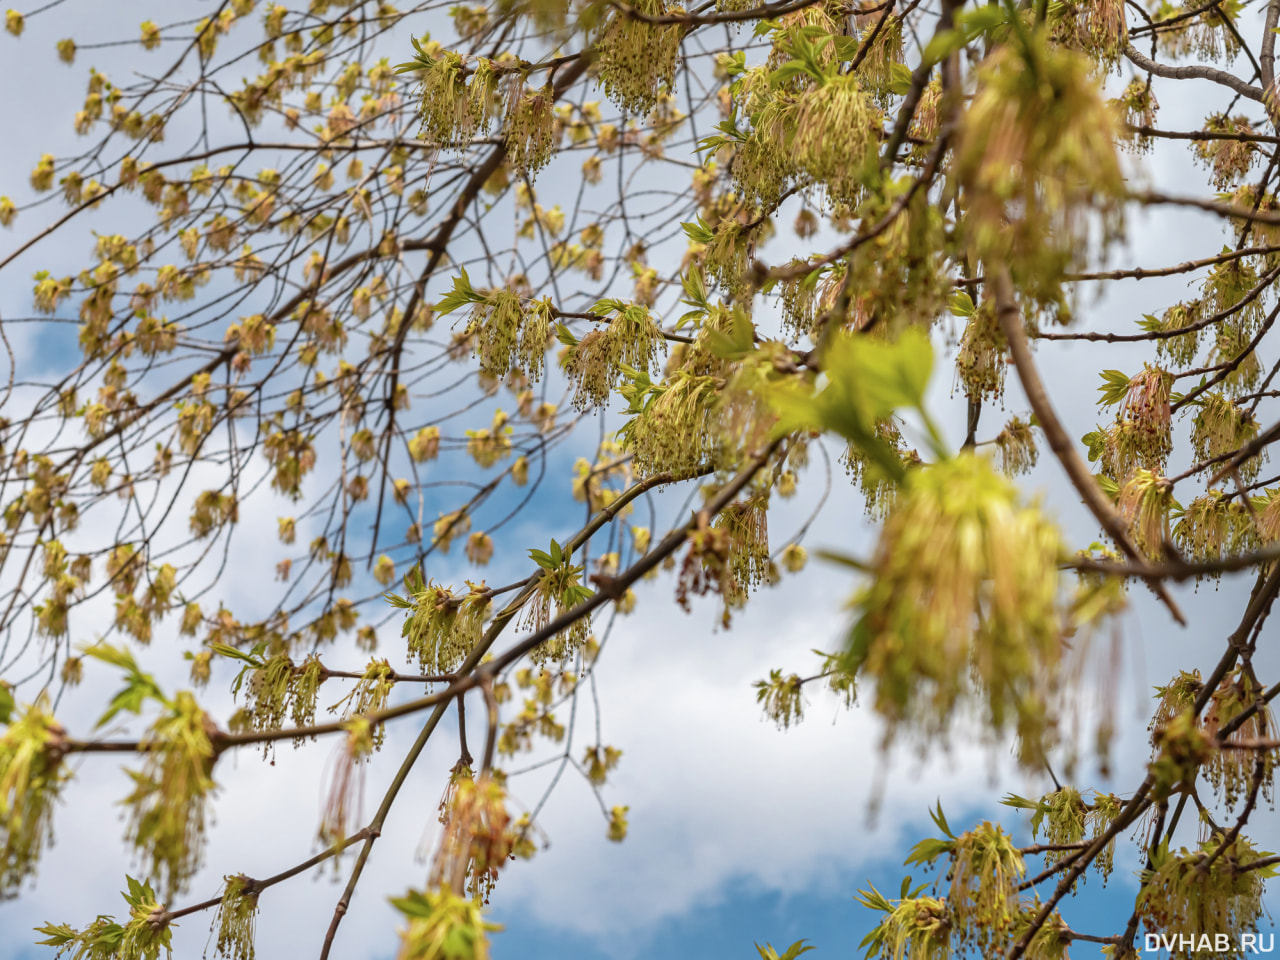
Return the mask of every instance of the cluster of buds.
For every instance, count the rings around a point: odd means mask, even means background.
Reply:
[[[1092,58],[1046,42],[1042,35],[1025,34],[1025,40],[1000,46],[982,64],[977,94],[965,112],[958,134],[954,166],[958,181],[969,194],[969,233],[975,252],[985,261],[1007,257],[1014,272],[1025,277],[1053,278],[1090,246],[1082,240],[1096,230],[1104,242],[1117,237],[1122,229],[1126,183],[1116,150],[1118,118],[1106,106],[1093,74],[1097,66]]]
[[[549,85],[534,91],[525,90],[523,83],[513,79],[509,87],[506,103],[505,134],[509,160],[522,174],[530,179],[550,160],[555,144],[554,92]]]
[[[863,942],[868,949],[868,958],[874,954],[885,960],[947,960],[953,956],[951,941],[953,922],[945,900],[934,897],[905,895],[899,901],[891,901],[872,887],[866,891],[859,891],[858,902],[866,907],[884,912],[886,916],[867,936]]]
[[[1182,330],[1187,331],[1173,336],[1162,336],[1156,343],[1156,356],[1178,366],[1186,366],[1193,361],[1199,350],[1201,334],[1201,329],[1195,326],[1204,316],[1204,302],[1197,299],[1189,302],[1180,302],[1166,309],[1160,317],[1148,316],[1139,322],[1145,331],[1153,333],[1168,334]]]
[[[609,773],[617,766],[622,754],[621,750],[611,746],[596,745],[587,747],[582,763],[588,780],[593,786],[602,786],[605,782]]]
[[[1264,741],[1276,734],[1275,722],[1261,689],[1250,673],[1237,667],[1225,676],[1206,706],[1202,726],[1204,733],[1216,741],[1219,737],[1219,731],[1249,709],[1253,712],[1227,737],[1227,744],[1249,741]],[[1260,775],[1260,789],[1264,798],[1271,800],[1276,751],[1268,750],[1253,755],[1252,751],[1226,748],[1215,751],[1205,764],[1203,770],[1206,779],[1229,806],[1233,805],[1243,791],[1247,790],[1254,774]]]
[[[440,515],[434,523],[432,531],[432,541],[434,546],[444,553],[448,553],[453,541],[457,537],[464,536],[470,531],[472,520],[465,507],[455,511]]]
[[[388,660],[371,659],[364,673],[348,695],[330,708],[331,713],[343,708],[343,718],[366,717],[385,708],[394,684],[394,673]],[[373,750],[379,749],[384,739],[385,729],[381,723],[374,725],[369,735]]]
[[[1259,424],[1252,412],[1217,391],[1203,396],[1193,422],[1192,443],[1195,456],[1201,461],[1222,459],[1253,440],[1258,434]],[[1236,469],[1242,482],[1247,484],[1256,479],[1264,454],[1250,458],[1239,465]]]
[[[509,416],[500,409],[495,412],[491,427],[465,431],[467,442],[467,452],[481,469],[489,469],[501,460],[509,456],[513,446],[511,438],[515,430],[508,422]]]
[[[652,369],[664,343],[661,332],[648,309],[642,305],[605,301],[597,306],[615,313],[606,327],[594,329],[580,340],[575,340],[563,330],[560,337],[568,346],[561,359],[563,368],[575,385],[574,404],[580,411],[605,404],[622,374],[629,368],[647,376]]]
[[[467,558],[470,562],[478,566],[483,566],[488,564],[492,558],[494,551],[494,543],[489,534],[481,531],[470,533],[465,550]]]
[[[716,404],[710,412],[710,423],[718,428],[720,448],[717,466],[722,469],[734,469],[746,453],[763,450],[768,445],[779,419],[776,401],[778,385],[794,379],[797,368],[792,352],[781,341],[768,340],[729,367],[731,374]]]
[[[1164,558],[1167,544],[1170,538],[1169,515],[1174,506],[1171,481],[1148,470],[1139,468],[1132,472],[1120,490],[1117,506],[1121,515],[1127,522],[1136,545],[1148,558],[1157,561]]]
[[[471,588],[467,594],[457,595],[451,588],[431,582],[425,584],[416,568],[405,579],[410,599],[390,598],[394,604],[410,610],[401,631],[410,655],[416,658],[424,670],[433,674],[449,673],[457,667],[478,641],[491,605],[488,595],[482,588],[467,584]]]
[[[721,622],[727,627],[731,618],[731,605],[746,596],[742,589],[735,581],[731,569],[730,558],[733,546],[731,538],[726,528],[711,526],[704,511],[699,514],[697,528],[688,535],[689,547],[678,573],[676,600],[683,610],[690,612],[690,595],[705,595],[713,591],[721,595],[725,604]]]
[[[1241,934],[1254,931],[1264,911],[1262,900],[1265,879],[1275,874],[1275,868],[1244,869],[1259,858],[1259,854],[1243,836],[1236,836],[1228,844],[1222,833],[1216,833],[1196,850],[1182,849],[1176,852],[1163,845],[1153,851],[1150,869],[1144,871],[1137,906],[1140,916],[1149,930],[1173,930],[1197,944],[1204,936],[1213,944],[1223,938],[1234,951],[1241,942]]]
[[[1157,754],[1149,767],[1153,778],[1152,795],[1157,800],[1165,799],[1178,790],[1192,786],[1201,767],[1212,757],[1213,746],[1210,740],[1199,727],[1188,708],[1155,729],[1152,740]]]
[[[886,471],[875,462],[867,457],[858,445],[849,443],[840,459],[853,481],[858,484],[864,499],[867,515],[880,519],[887,515],[896,501],[898,486]],[[883,443],[907,466],[920,462],[915,450],[903,450],[902,437],[897,423],[891,418],[877,422],[875,434],[877,440]]]
[[[638,413],[620,432],[626,447],[634,456],[633,467],[640,477],[668,471],[677,476],[688,476],[716,460],[719,449],[713,414],[718,393],[724,382],[718,377],[693,375],[680,371],[660,386],[653,386],[640,401]]]
[[[1263,304],[1257,294],[1260,280],[1257,268],[1250,258],[1238,258],[1216,264],[1205,278],[1202,289],[1202,298],[1205,312],[1214,316],[1231,314],[1231,321],[1247,336],[1252,335],[1264,318]]]
[[[1216,114],[1206,118],[1204,132],[1225,135],[1221,137],[1197,141],[1194,146],[1197,159],[1212,171],[1212,183],[1219,191],[1228,190],[1249,173],[1259,153],[1256,144],[1250,139],[1256,131],[1246,116],[1229,117],[1223,114]]]
[[[744,293],[748,285],[746,277],[747,267],[757,240],[756,231],[744,229],[741,214],[734,216],[726,216],[720,219],[706,240],[703,262],[708,273],[723,290],[736,297]]]
[[[846,271],[842,263],[829,267],[808,271],[791,280],[784,281],[781,285],[781,301],[784,329],[796,336],[809,333],[814,327],[815,323],[835,303],[835,296]]]
[[[1208,358],[1210,365],[1225,364],[1230,366],[1230,370],[1222,384],[1227,392],[1238,395],[1246,393],[1253,389],[1262,376],[1262,366],[1256,350],[1252,348],[1253,336],[1247,327],[1248,318],[1243,311],[1218,325],[1216,337]]]
[[[769,551],[767,518],[768,494],[766,490],[754,492],[744,499],[727,505],[716,518],[715,526],[726,531],[730,539],[729,568],[736,587],[743,592],[755,586],[773,579]]]
[[[1046,710],[1055,692],[1067,623],[1060,605],[1058,566],[1063,547],[1056,527],[1034,506],[1021,506],[1016,489],[982,457],[966,454],[909,472],[894,508],[886,519],[872,562],[873,580],[853,598],[858,617],[852,632],[851,663],[875,681],[875,707],[893,729],[904,723],[926,734],[944,734],[959,703],[976,694],[992,730],[1002,730],[1014,715],[1025,762],[1034,762],[1050,727]]]
[[[658,102],[661,89],[673,87],[683,31],[680,24],[650,24],[620,11],[608,19],[596,44],[599,78],[607,96],[625,112],[640,115],[648,114]],[[669,7],[665,0],[638,0],[633,9],[646,16],[659,16],[678,11],[679,7]]]
[[[438,426],[431,425],[421,428],[414,436],[408,445],[409,454],[415,463],[423,463],[434,459],[438,456],[440,443],[440,432]]]
[[[139,587],[136,595],[126,591],[116,591],[115,622],[118,627],[143,644],[151,641],[153,624],[159,621],[171,608],[176,590],[177,572],[171,564],[163,564],[154,567],[148,580]]]
[[[862,161],[878,142],[875,136],[882,126],[881,114],[864,89],[857,75],[848,73],[828,78],[824,83],[808,88],[796,101],[782,121],[783,127],[792,134],[791,144],[792,156],[798,168],[824,186],[832,203],[854,205],[862,198],[865,175]],[[779,142],[774,149],[786,149]]]
[[[1000,328],[992,300],[987,300],[969,318],[962,336],[956,360],[956,371],[969,400],[998,399],[1003,396],[1006,371],[1007,342]]]
[[[1198,11],[1198,15],[1188,18],[1185,8],[1170,4],[1156,8],[1151,15],[1157,29],[1153,34],[1159,53],[1171,59],[1181,59],[1193,53],[1200,59],[1216,60],[1233,58],[1239,54],[1240,48],[1236,23],[1245,5],[1238,0],[1229,0],[1217,6]]]
[[[1038,839],[1042,825],[1046,843],[1050,845],[1066,845],[1079,843],[1086,836],[1086,825],[1090,811],[1079,791],[1072,786],[1064,786],[1041,798],[1031,819],[1033,838]],[[1055,863],[1070,855],[1070,851],[1046,851],[1045,857],[1048,863]]]
[[[573,565],[569,556],[563,556],[560,562],[543,567],[532,596],[527,604],[523,625],[533,631],[539,630],[551,621],[553,614],[557,617],[575,608],[592,596],[592,591],[581,584],[584,567]],[[591,617],[586,615],[577,618],[568,626],[534,649],[530,657],[535,664],[563,663],[584,647],[590,632]]]
[[[1280,539],[1280,489],[1269,488],[1263,496],[1253,498],[1252,502],[1255,508],[1259,512],[1256,527],[1259,538],[1265,543],[1273,543]]]
[[[319,832],[319,840],[336,849],[340,848],[350,834],[352,825],[362,818],[365,768],[365,762],[375,749],[373,726],[365,716],[358,715],[343,723],[347,736],[336,764],[323,811]]]
[[[1029,960],[1069,960],[1068,948],[1073,939],[1070,929],[1059,913],[1055,911],[1040,924],[1026,945],[1023,955]],[[1040,904],[1036,902],[1023,905],[1009,930],[1010,937],[1018,942],[1039,918]]]
[[[980,943],[998,943],[1015,920],[1019,906],[1017,887],[1025,873],[1025,864],[1012,838],[1003,832],[1000,826],[985,822],[980,826],[956,838],[951,853],[951,884],[948,902],[961,937],[971,936]]]
[[[460,957],[469,960],[489,960],[488,933],[502,927],[484,920],[482,904],[477,900],[464,897],[447,886],[420,892],[410,890],[407,896],[393,899],[392,903],[408,920],[407,926],[400,931],[401,947],[396,960],[453,960]]]
[[[765,717],[774,722],[780,730],[788,729],[793,723],[797,723],[803,718],[804,704],[802,693],[802,679],[796,674],[784,675],[780,669],[770,670],[769,679],[756,681],[753,685],[756,690],[757,702],[762,707]]]
[[[65,730],[53,718],[47,697],[42,695],[35,703],[26,707],[18,717],[11,719],[0,742],[0,890],[2,896],[12,896],[27,877],[33,875],[42,849],[52,841],[52,810],[60,789],[68,775],[61,763],[65,748]],[[9,697],[7,689],[0,685],[0,701]]]
[[[780,558],[782,567],[789,573],[800,573],[807,565],[808,553],[805,547],[798,543],[790,543],[781,551]]]
[[[1010,419],[994,441],[1001,471],[1009,477],[1027,473],[1034,467],[1038,459],[1038,450],[1033,430],[1034,422],[1025,421],[1016,416]]]
[[[454,785],[444,815],[444,831],[432,865],[430,883],[468,894],[487,903],[500,870],[512,856],[515,840],[511,817],[506,808],[506,793],[501,784],[483,774],[477,781],[467,776],[459,777]]]
[[[1203,683],[1199,670],[1181,671],[1167,685],[1156,687],[1157,707],[1152,719],[1147,726],[1152,733],[1182,713],[1191,709],[1203,688]]]
[[[1133,79],[1125,88],[1117,100],[1111,101],[1122,111],[1124,121],[1129,128],[1154,127],[1159,105],[1153,90],[1151,79]],[[1145,153],[1151,150],[1152,138],[1135,132],[1131,129],[1124,141],[1134,153]]]
[[[1207,561],[1238,553],[1254,545],[1258,537],[1248,506],[1220,491],[1214,490],[1193,500],[1173,527],[1171,540],[1190,560]]]
[[[1094,796],[1087,818],[1091,830],[1090,839],[1096,840],[1105,834],[1119,815],[1124,805],[1124,801],[1114,794],[1099,794]],[[1094,866],[1105,880],[1110,876],[1114,865],[1115,838],[1113,837],[1098,854],[1094,861]]]
[[[496,377],[504,377],[512,370],[517,370],[535,382],[541,376],[545,354],[553,338],[553,312],[549,299],[526,300],[510,289],[500,289],[492,292],[474,306],[471,312],[467,332],[472,338],[482,371]]]
[[[127,835],[147,865],[149,877],[159,882],[168,897],[185,890],[189,880],[201,862],[208,803],[217,787],[211,776],[215,758],[212,738],[218,734],[215,725],[189,692],[181,690],[145,737],[145,759],[142,771],[129,770],[135,789],[124,802],[129,808]]]
[[[251,673],[247,684],[249,729],[260,731],[280,729],[287,716],[295,727],[303,728],[312,725],[314,719],[319,689],[327,675],[319,658],[313,655],[306,658],[302,664],[294,664],[287,654],[281,653],[268,659]],[[295,738],[294,745],[300,746],[304,738]],[[264,756],[271,748],[268,743],[264,748]]]
[[[224,877],[224,891],[215,921],[217,931],[216,955],[231,960],[254,960],[255,954],[254,942],[256,921],[258,912],[258,894],[253,880],[242,874]]]
[[[1128,34],[1124,6],[1122,0],[1084,0],[1080,2],[1065,2],[1054,19],[1053,32],[1055,40],[1088,53],[1109,65],[1114,64],[1121,56],[1128,42]]]
[[[1151,470],[1162,469],[1172,448],[1170,391],[1173,383],[1173,375],[1157,366],[1146,365],[1142,372],[1130,379],[1117,419],[1117,425],[1125,443],[1132,449],[1132,459]],[[1115,479],[1122,482],[1129,475],[1117,473]]]
[[[129,919],[122,925],[110,916],[100,916],[87,927],[77,930],[66,924],[46,924],[35,929],[48,938],[38,943],[57,948],[59,956],[74,949],[76,960],[159,960],[162,950],[167,958],[171,956],[172,927],[170,916],[149,883],[127,876],[128,892],[121,893],[129,908]]]
[[[492,62],[486,58],[478,58],[474,66],[469,68],[460,55],[452,51],[442,51],[437,57],[422,59],[423,68],[418,73],[420,84],[420,113],[424,137],[439,145],[465,147],[473,136],[487,131],[495,113],[498,75]]]
[[[628,829],[628,820],[627,815],[629,811],[629,806],[615,806],[610,809],[607,831],[607,837],[611,842],[620,843],[625,840]]]
[[[85,555],[71,559],[62,543],[56,539],[44,542],[42,578],[51,585],[42,602],[34,606],[37,631],[44,636],[54,638],[66,636],[68,629],[68,615],[73,602],[83,599],[91,574],[91,558]],[[0,558],[4,557],[5,547],[0,543]]]
[[[882,110],[888,106],[893,95],[894,65],[903,63],[904,44],[903,18],[891,15],[886,19],[869,14],[856,17],[862,44],[871,44],[857,73]],[[936,130],[936,114],[940,85],[935,81],[921,94],[922,106],[926,96],[933,101],[927,108],[936,112],[933,118],[924,116],[919,124],[913,124],[912,135],[931,141]]]

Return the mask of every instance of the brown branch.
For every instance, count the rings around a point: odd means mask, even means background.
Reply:
[[[320,853],[295,866],[263,880],[250,879],[242,891],[245,896],[255,896],[269,888],[324,862],[356,843],[366,839],[368,832],[367,828],[359,831],[339,844],[330,846]],[[165,910],[159,917],[157,922],[167,924],[177,919],[220,905],[224,897],[219,896],[172,911]]]
[[[1006,956],[1007,960],[1017,960],[1025,951],[1031,940],[1051,915],[1057,905],[1092,861],[1122,830],[1127,828],[1150,803],[1147,794],[1154,780],[1149,773],[1133,796],[1105,831],[1096,838],[1085,851],[1075,857],[1067,873],[1059,881],[1053,893],[1040,909],[1027,929],[1011,947]]]
[[[790,0],[786,2],[767,4],[743,10],[731,10],[708,14],[684,13],[653,15],[643,13],[620,0],[610,0],[610,5],[624,18],[653,25],[672,25],[677,24],[691,27],[722,23],[731,23],[775,18],[813,6],[823,0]],[[852,12],[862,15],[878,11],[893,4],[891,2],[866,8],[857,8]]]
[[[1015,299],[1008,267],[1000,266],[989,270],[998,318],[1025,393],[1050,446],[1073,485],[1102,527],[1131,559],[1145,564],[1145,558],[1132,541],[1127,525],[1114,509],[1070,440],[1050,401],[1032,358],[1024,329],[1022,315]],[[1178,606],[1158,579],[1147,579],[1148,583],[1164,603],[1176,621],[1185,626],[1187,621]]]
[[[1183,206],[1197,209],[1227,217],[1273,225],[1280,225],[1280,213],[1271,213],[1256,211],[1217,201],[1191,197],[1182,197],[1154,191],[1141,191],[1130,194],[1130,200],[1146,205],[1160,205]]]
[[[1280,251],[1280,246],[1266,245],[1225,252],[1198,260],[1186,261],[1173,266],[1162,268],[1134,268],[1082,273],[1064,273],[1064,280],[1075,281],[1130,279],[1142,279],[1180,274],[1254,255],[1266,255]],[[982,277],[972,282],[982,282]]]
[[[1259,551],[1214,560],[1195,562],[1175,560],[1162,563],[1132,562],[1124,563],[1086,558],[1075,558],[1063,564],[1065,568],[1128,578],[1155,579],[1165,579],[1180,582],[1200,576],[1236,572],[1272,562],[1280,558],[1280,544]]]
[[[1191,65],[1175,67],[1157,63],[1144,55],[1131,45],[1127,45],[1124,54],[1139,69],[1163,78],[1172,79],[1205,79],[1233,90],[1241,96],[1259,103],[1263,102],[1263,90],[1245,82],[1229,72],[1202,65]]]

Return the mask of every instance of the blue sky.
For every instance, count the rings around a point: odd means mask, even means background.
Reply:
[[[895,895],[903,873],[887,865],[861,875],[851,871],[810,890],[784,894],[757,884],[729,882],[720,889],[718,900],[659,925],[634,941],[635,956],[665,958],[669,960],[758,959],[753,944],[770,942],[780,953],[795,940],[804,939],[816,949],[805,956],[816,960],[861,957],[860,940],[873,928],[877,915],[855,902],[852,891],[866,888],[867,880],[887,895]],[[507,925],[505,933],[493,939],[493,960],[555,960],[572,956],[575,960],[614,960],[619,954],[595,939],[569,933],[518,912],[508,914],[499,907],[494,917]],[[1076,906],[1103,930],[1121,929],[1129,917],[1133,891],[1115,875],[1106,888],[1096,880],[1089,882],[1076,899]],[[1081,942],[1071,947],[1071,956],[1077,960],[1101,956],[1099,945]]]

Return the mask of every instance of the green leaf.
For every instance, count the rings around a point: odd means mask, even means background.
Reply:
[[[1000,801],[1001,804],[1012,807],[1016,809],[1023,809],[1034,810],[1039,809],[1041,805],[1039,800],[1032,800],[1018,796],[1013,794],[1009,794]]]
[[[81,649],[84,655],[124,670],[134,673],[138,672],[138,667],[130,651],[125,648],[118,648],[101,642]]]
[[[926,46],[923,56],[924,63],[937,64],[953,53],[994,31],[1008,22],[1008,13],[999,6],[983,5],[970,10],[959,12],[955,18],[956,28],[935,33]]]
[[[940,857],[951,853],[955,846],[954,840],[944,840],[937,838],[927,838],[914,845],[908,857],[904,862],[907,865],[918,864],[931,864]]]
[[[873,885],[869,884],[870,890],[859,890],[854,899],[867,908],[889,913],[893,912],[894,908],[892,903],[879,892]]]
[[[759,943],[754,944],[762,960],[794,960],[802,954],[816,948],[805,945],[806,940],[800,940],[792,944],[783,954],[779,955],[770,943],[762,947]]]
[[[680,302],[695,308],[695,313],[705,313],[710,310],[710,306],[704,273],[700,266],[694,266],[682,276],[682,287],[686,297]]]
[[[441,315],[446,315],[463,306],[470,303],[485,302],[486,298],[478,293],[473,289],[465,267],[460,267],[461,277],[454,278],[452,290],[437,303],[436,308]]]
[[[695,242],[706,244],[711,243],[715,237],[715,232],[700,216],[695,223],[682,223],[681,225],[689,239]]]
[[[255,667],[262,667],[264,662],[259,654],[266,648],[264,644],[256,645],[250,653],[245,653],[230,645],[216,641],[211,641],[208,645],[212,651],[225,658],[240,660]]]
[[[48,939],[34,942],[38,945],[61,947],[78,939],[78,933],[67,924],[60,924],[56,925],[48,923],[42,926],[33,929],[36,933],[45,935]]]
[[[429,918],[434,912],[431,905],[422,894],[412,890],[408,896],[399,898],[389,898],[392,905],[402,913],[411,918]]]
[[[0,724],[8,724],[11,718],[16,705],[14,696],[7,684],[0,682]]]
[[[970,295],[965,291],[957,291],[950,296],[948,304],[951,314],[960,317],[971,317],[976,313],[977,309]]]
[[[817,557],[826,561],[842,565],[861,572],[874,572],[874,567],[852,555],[826,549],[819,549],[814,552]]]
[[[743,311],[735,309],[731,315],[728,333],[708,328],[705,332],[708,339],[708,346],[712,353],[723,359],[735,362],[743,359],[754,349],[755,337],[753,324]]]
[[[890,64],[890,80],[888,86],[891,93],[900,96],[905,96],[910,90],[912,83],[912,77],[911,70],[903,64],[894,62]]]
[[[1098,402],[1100,406],[1107,405],[1112,405],[1123,399],[1128,392],[1131,378],[1126,374],[1118,370],[1104,370],[1101,375],[1104,381],[1103,385],[1098,388],[1102,395]]]
[[[802,940],[794,942],[778,960],[794,960],[802,954],[816,948],[810,945],[806,945],[806,940]]]
[[[577,345],[579,341],[573,334],[571,330],[563,323],[556,324],[556,338],[561,344],[572,347]]]
[[[843,61],[852,61],[856,56],[861,45],[861,39],[856,36],[836,35],[833,39],[837,59]]]
[[[828,345],[821,360],[827,383],[815,391],[809,384],[790,381],[779,385],[770,397],[780,418],[778,428],[781,433],[803,428],[836,432],[855,444],[867,458],[897,483],[906,475],[895,450],[876,436],[876,423],[891,416],[898,407],[915,407],[929,423],[922,405],[933,362],[933,350],[925,332],[909,329],[892,343],[875,342],[859,336],[839,335]]]
[[[939,799],[936,806],[936,810],[930,812],[931,820],[950,838],[955,839],[955,835],[949,827]]]
[[[147,700],[153,699],[167,705],[168,700],[160,689],[153,677],[140,671],[132,655],[127,649],[119,648],[101,642],[82,649],[85,655],[117,667],[125,671],[127,675],[125,686],[115,694],[101,718],[97,722],[95,727],[102,727],[122,711],[138,714]]]
[[[1106,441],[1106,433],[1100,428],[1098,428],[1084,435],[1081,439],[1088,449],[1088,458],[1090,462],[1096,462],[1102,455],[1105,451]]]

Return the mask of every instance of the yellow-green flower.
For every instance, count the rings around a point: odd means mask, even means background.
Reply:
[[[871,565],[874,577],[852,600],[859,615],[851,637],[850,662],[875,681],[874,705],[894,729],[904,724],[924,734],[946,734],[958,705],[974,697],[981,703],[984,719],[998,732],[1012,721],[1022,739],[1023,760],[1035,762],[1052,725],[1050,713],[1067,624],[1059,595],[1058,563],[1063,550],[1058,530],[1036,507],[1021,505],[1016,489],[981,456],[967,454],[909,472],[896,504],[886,520]]]

